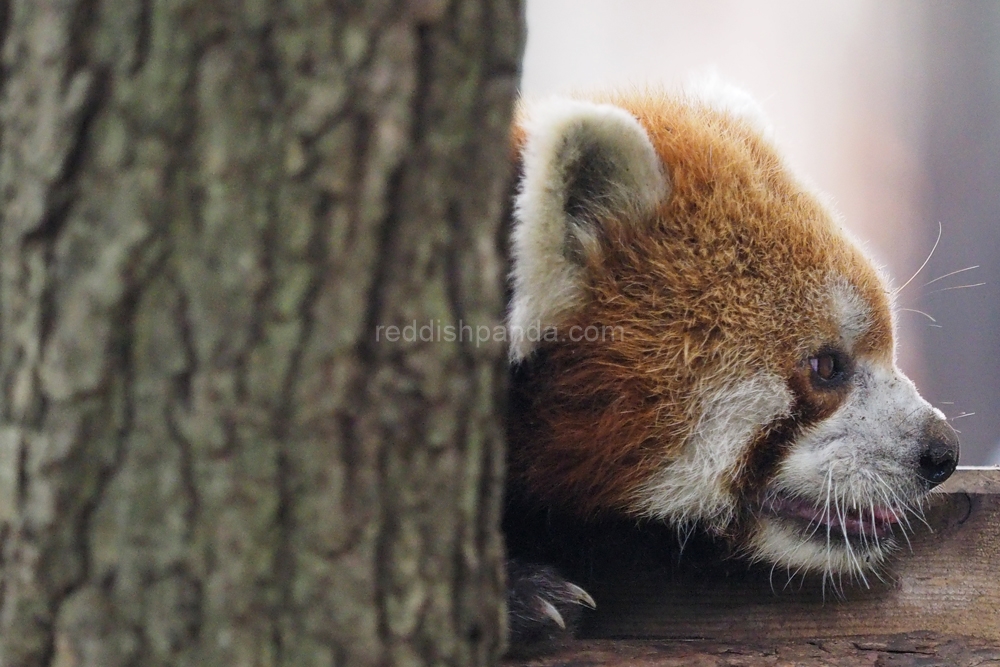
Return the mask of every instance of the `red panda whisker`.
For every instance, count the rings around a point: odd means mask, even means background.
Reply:
[[[920,408],[914,408],[914,409],[898,418],[896,421],[897,427],[901,427],[910,420],[914,415],[918,414],[921,410]],[[923,424],[915,424],[903,433],[903,437],[910,437],[919,431],[923,429]]]
[[[866,553],[870,552],[868,537],[866,530],[866,525],[864,513],[859,510],[855,509],[853,511],[857,517],[859,524],[862,542]],[[875,525],[873,522],[872,526],[873,534],[874,536]]]
[[[846,505],[846,498],[843,506],[838,499],[837,506],[840,523],[846,549],[850,560],[857,569],[866,587],[868,587],[867,579],[861,571],[861,566],[855,554],[847,527],[848,523],[848,509]]]
[[[922,505],[917,505],[919,506],[906,508],[906,510],[913,514],[916,518],[922,522],[929,532],[933,533],[934,531],[933,527],[929,523],[926,519],[924,511]]]
[[[690,522],[683,522],[677,524],[678,538],[680,544],[678,554],[678,561],[682,558],[684,551],[691,536],[696,526]]]
[[[830,472],[830,481],[828,482],[826,503],[825,507],[826,515],[826,552],[827,562],[826,567],[827,571],[831,572],[831,585],[833,585],[832,572],[832,553],[833,553],[831,541],[832,523],[831,511],[832,507],[830,503],[831,496],[833,492],[832,487],[832,466]]]
[[[871,569],[871,571],[879,580],[883,585],[889,585],[890,581],[889,583],[883,575],[884,573],[881,567],[876,566]]]
[[[908,532],[914,532],[907,516],[905,505],[903,506],[902,515],[897,510],[895,504],[890,498],[886,491],[895,496],[893,490],[884,481],[878,473],[873,472],[881,486],[879,490],[886,501],[887,507],[900,527],[900,531],[907,543],[911,553],[913,551]],[[897,497],[896,502],[899,502]]]
[[[832,586],[834,592],[838,600],[843,601],[845,598],[843,579],[844,570],[839,568],[836,572],[836,576],[837,584]],[[834,577],[831,575],[831,584],[834,584]]]
[[[923,311],[916,309],[910,308],[900,307],[896,310],[903,312],[910,312],[922,315],[931,321],[936,324],[937,320],[929,314]]]
[[[782,589],[783,593],[793,583],[794,579],[797,575],[801,568],[801,566],[794,571],[794,574],[791,569],[791,565],[786,562],[786,582]]]
[[[983,286],[987,284],[987,282],[981,282],[977,283],[955,286],[946,287],[933,290],[929,292],[925,292],[923,296],[927,296],[943,292],[962,289],[978,287]]]
[[[869,499],[869,504],[870,508],[872,524],[873,535],[875,543],[876,548],[881,549],[880,539],[876,527],[876,521],[874,501]]]
[[[944,279],[964,272],[980,268],[980,265],[974,265],[965,268],[950,272],[923,284],[921,287],[925,287]]]
[[[900,293],[906,287],[919,275],[929,262],[937,248],[942,236],[943,226],[939,220],[938,225],[939,226],[937,237],[927,257],[914,274],[900,287],[891,292],[891,296],[894,297]]]

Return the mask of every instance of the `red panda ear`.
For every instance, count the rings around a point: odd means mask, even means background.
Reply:
[[[518,332],[534,326],[536,331],[559,325],[561,317],[581,303],[584,257],[596,250],[602,225],[611,220],[628,223],[644,221],[669,192],[669,185],[662,164],[645,130],[631,114],[616,106],[566,99],[552,99],[525,108],[523,125],[526,137],[523,153],[523,176],[515,208],[515,223],[512,236],[513,274],[513,295],[508,323],[512,328],[511,357],[516,361],[529,354],[534,344],[523,338],[518,342]]]
[[[745,122],[766,140],[772,140],[773,128],[764,111],[752,95],[743,89],[724,80],[713,69],[689,79],[685,88],[686,95],[692,103],[703,105],[719,113]]]

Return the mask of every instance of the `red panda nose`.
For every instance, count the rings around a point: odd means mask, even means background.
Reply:
[[[957,466],[959,455],[959,441],[955,430],[945,421],[932,415],[925,426],[920,441],[922,448],[918,461],[918,474],[932,488],[944,482],[954,471]]]

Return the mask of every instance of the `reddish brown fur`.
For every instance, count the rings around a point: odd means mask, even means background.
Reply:
[[[854,348],[854,355],[890,362],[893,347],[890,309],[882,280],[818,201],[789,171],[774,149],[747,121],[724,116],[706,107],[652,93],[600,99],[625,108],[640,120],[668,171],[672,193],[650,220],[606,220],[600,251],[589,258],[586,304],[560,326],[563,334],[573,326],[606,325],[623,328],[619,340],[544,343],[516,374],[511,433],[511,474],[536,497],[583,513],[611,509],[627,512],[635,489],[679,452],[698,420],[704,393],[766,370],[789,380],[800,374],[811,352],[839,340],[839,329],[827,309],[830,277],[844,276],[870,308],[873,324]],[[811,393],[806,382],[796,402],[828,415],[839,399]],[[521,146],[525,132],[515,129],[514,145]]]

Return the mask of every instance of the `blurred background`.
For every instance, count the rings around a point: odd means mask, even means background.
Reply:
[[[845,225],[866,242],[871,253],[886,266],[897,287],[906,282],[928,257],[941,228],[941,241],[921,272],[899,295],[900,316],[900,364],[930,401],[942,409],[962,435],[962,465],[1000,464],[1000,124],[1000,3],[988,0],[819,0],[807,3],[791,0],[527,0],[528,34],[522,89],[527,96],[629,84],[681,85],[690,75],[713,68],[722,76],[752,92],[773,121],[777,139],[797,170],[830,196]]]

